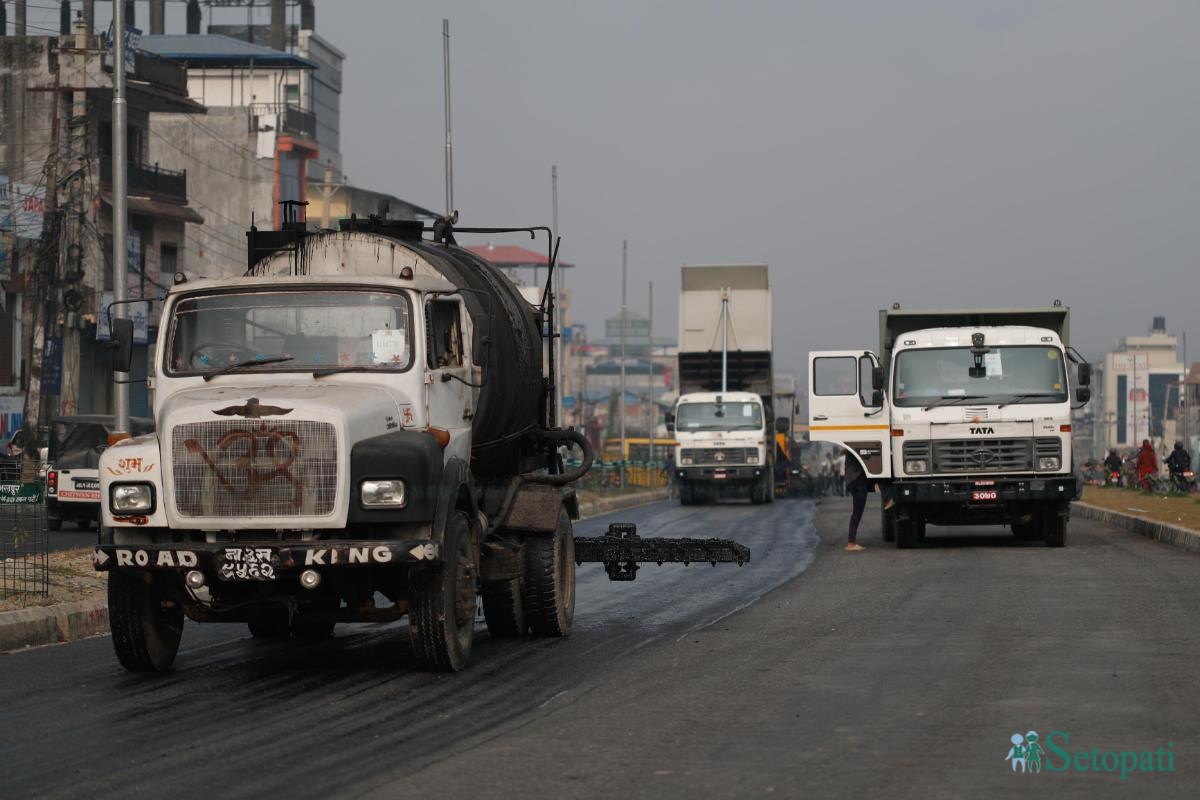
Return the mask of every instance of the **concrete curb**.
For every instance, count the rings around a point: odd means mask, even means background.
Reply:
[[[1110,510],[1076,500],[1071,507],[1072,513],[1087,519],[1121,527],[1146,537],[1154,539],[1186,551],[1200,553],[1200,531],[1169,524]]]
[[[89,600],[0,612],[0,654],[25,648],[65,642],[109,633],[108,605],[105,599]],[[668,493],[665,489],[620,496],[581,504],[581,514],[584,518],[653,503],[668,498]]]
[[[609,498],[580,504],[580,514],[583,519],[615,511],[628,509],[664,500],[670,496],[667,489],[661,489]]]
[[[108,607],[105,598],[22,609],[0,613],[0,653],[24,648],[66,642],[97,635],[109,633]]]

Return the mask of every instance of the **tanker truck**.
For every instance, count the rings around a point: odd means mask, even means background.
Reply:
[[[703,265],[682,267],[679,325],[680,329],[678,362],[679,398],[667,422],[676,439],[675,474],[681,504],[688,505],[724,498],[748,498],[755,504],[771,502],[774,496],[774,420],[772,416],[772,340],[771,297],[765,264],[749,265]]]
[[[555,428],[554,318],[549,279],[540,306],[530,305],[500,270],[455,243],[455,230],[446,219],[427,229],[420,222],[349,218],[335,231],[311,231],[292,217],[278,230],[248,230],[247,273],[233,278],[191,279],[179,273],[164,302],[152,372],[156,433],[117,441],[100,458],[103,529],[94,555],[96,569],[108,572],[109,618],[116,657],[130,671],[165,671],[174,663],[185,620],[247,624],[253,637],[323,639],[341,622],[407,620],[416,663],[429,670],[455,671],[465,667],[472,647],[478,598],[492,637],[567,636],[574,621],[576,563],[602,561],[612,580],[632,580],[641,561],[746,562],[750,551],[732,542],[640,538],[632,525],[614,525],[608,536],[575,539],[571,526],[580,509],[571,483],[589,469],[592,454],[583,435]],[[116,369],[128,368],[131,327],[115,320]],[[570,446],[582,448],[582,465],[564,471],[562,452]],[[476,232],[514,232],[507,228],[471,228]]]
[[[895,505],[883,510],[882,537],[902,548],[916,547],[925,537],[927,525],[1007,525],[1018,539],[1043,540],[1048,547],[1064,546],[1070,507],[1078,488],[1072,465],[1072,411],[1090,400],[1090,365],[1069,346],[1069,309],[1058,302],[1043,308],[920,310],[893,307],[879,311],[879,354],[865,349],[809,353],[810,439],[841,445],[872,481],[879,482]]]

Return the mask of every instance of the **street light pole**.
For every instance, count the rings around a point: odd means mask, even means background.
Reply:
[[[453,221],[454,208],[453,191],[453,169],[451,123],[450,63],[450,28],[448,18],[443,18],[444,70],[444,116],[445,138],[445,169],[446,219]]]
[[[566,378],[564,370],[565,362],[565,342],[560,338],[556,356],[557,362],[555,374],[559,375],[556,424],[559,428],[563,427],[564,406]],[[554,307],[555,317],[555,329],[561,337],[563,330],[563,271],[562,264],[558,263],[553,274],[555,303]],[[552,194],[552,242],[558,239],[559,235],[558,181],[557,166],[553,164],[551,170]]]
[[[626,336],[627,314],[626,278],[627,272],[627,240],[623,240],[622,250],[621,309],[620,336],[620,397],[618,405],[619,413],[619,427],[621,458],[620,467],[620,484],[623,489],[625,485],[626,430],[625,394],[626,390]]]
[[[653,357],[653,338],[652,334],[653,312],[653,281],[649,281],[648,316],[648,327],[647,334],[648,338],[647,355],[646,359],[648,364],[647,379],[647,407],[646,411],[647,427],[647,463],[652,464],[654,460],[654,433],[656,416],[654,398]]]
[[[127,146],[127,105],[125,79],[125,0],[113,0],[114,48],[112,118],[112,160],[113,290],[114,305],[124,317],[128,290],[128,259],[127,236],[128,227]],[[130,428],[128,374],[114,372],[114,435],[127,434]]]

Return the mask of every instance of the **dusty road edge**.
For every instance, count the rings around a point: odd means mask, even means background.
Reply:
[[[1083,518],[1116,526],[1189,552],[1200,553],[1200,531],[1157,521],[1107,509],[1082,502],[1078,501],[1072,503],[1072,513]]]
[[[66,642],[109,633],[108,609],[106,599],[95,599],[22,609],[0,613],[0,654],[25,648]],[[657,490],[604,499],[588,503],[581,503],[580,511],[582,519],[665,500],[669,495],[666,490]]]

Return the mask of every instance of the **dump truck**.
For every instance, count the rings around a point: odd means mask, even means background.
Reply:
[[[103,526],[94,564],[108,575],[109,617],[116,656],[129,671],[164,671],[174,662],[185,620],[247,624],[254,637],[323,639],[341,622],[407,620],[415,660],[426,670],[455,671],[465,667],[472,647],[478,599],[492,637],[566,636],[574,623],[576,563],[601,562],[612,580],[633,580],[641,561],[747,562],[749,550],[730,541],[640,538],[634,526],[615,524],[605,537],[573,537],[580,506],[571,485],[591,466],[591,449],[580,432],[555,428],[554,316],[549,277],[538,306],[528,303],[501,270],[456,244],[455,232],[549,234],[547,228],[456,228],[446,219],[427,229],[419,222],[350,217],[335,231],[310,231],[290,206],[281,229],[248,231],[247,272],[241,277],[196,280],[180,274],[165,298],[152,375],[156,433],[117,441],[99,460]],[[128,367],[131,327],[114,323],[117,369]],[[579,467],[563,469],[566,449],[581,450]]]
[[[675,457],[675,476],[681,504],[688,505],[724,498],[747,498],[756,503],[770,503],[774,495],[774,455],[772,403],[772,307],[767,265],[701,265],[681,267],[680,326],[678,363],[679,397],[667,422],[677,441]]]
[[[895,506],[883,509],[883,538],[902,548],[914,548],[925,538],[927,525],[1008,525],[1016,538],[1043,540],[1048,547],[1064,546],[1071,503],[1079,491],[1072,463],[1072,411],[1090,400],[1091,367],[1069,344],[1069,309],[1057,301],[1049,308],[912,310],[895,305],[879,312],[879,352],[863,350],[809,352],[810,439],[840,445]]]

